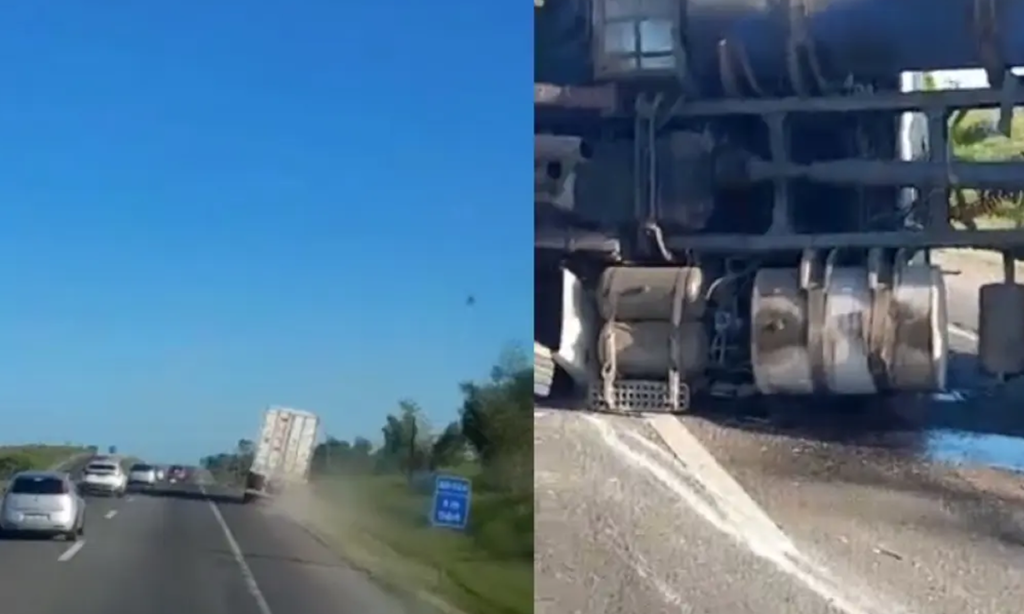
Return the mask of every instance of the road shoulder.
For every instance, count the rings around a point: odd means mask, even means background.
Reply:
[[[226,523],[234,535],[257,583],[274,613],[301,612],[305,614],[337,614],[338,604],[343,603],[353,611],[386,614],[409,614],[411,606],[400,596],[391,594],[363,572],[356,570],[329,548],[319,536],[293,516],[263,504],[218,504]]]

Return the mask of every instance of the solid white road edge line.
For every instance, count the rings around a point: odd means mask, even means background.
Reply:
[[[595,416],[585,416],[597,429],[608,446],[633,466],[649,472],[713,526],[734,539],[754,554],[772,564],[780,571],[790,576],[837,609],[847,614],[893,614],[904,610],[887,599],[873,599],[863,591],[844,588],[847,582],[834,577],[825,569],[815,564],[800,552],[790,539],[696,439],[675,416],[649,417],[648,421],[673,452],[677,468],[700,485],[714,500],[710,501],[661,463],[627,445],[608,423]]]
[[[207,501],[214,516],[223,532],[234,559],[238,565],[246,587],[254,599],[261,614],[274,614],[257,583],[251,570],[247,563],[239,545],[217,505],[213,501],[208,499]],[[207,492],[203,486],[199,484],[199,489],[203,496],[207,496]]]
[[[85,545],[85,540],[81,540],[74,543],[58,557],[58,562],[66,562],[71,560]]]
[[[111,510],[106,513],[104,517],[109,520],[110,519],[117,515],[118,511],[119,510]]]

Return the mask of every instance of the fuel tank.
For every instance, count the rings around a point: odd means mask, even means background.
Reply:
[[[1024,0],[566,0],[549,4],[536,16],[537,81],[549,74],[554,82],[577,80],[584,74],[603,80],[687,73],[704,97],[723,94],[723,72],[732,72],[755,82],[763,94],[788,94],[793,85],[788,76],[793,59],[808,72],[813,62],[827,82],[892,82],[900,72],[960,68],[1024,65]],[[811,52],[792,52],[799,42]]]

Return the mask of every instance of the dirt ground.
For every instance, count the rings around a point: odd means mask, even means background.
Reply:
[[[997,252],[989,250],[961,249],[942,249],[933,251],[932,257],[933,263],[947,272],[965,280],[969,279],[979,285],[1003,281],[1002,255]],[[1018,280],[1024,280],[1024,261],[1016,261],[1016,275]]]

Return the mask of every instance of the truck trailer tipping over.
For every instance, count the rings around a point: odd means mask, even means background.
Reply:
[[[319,417],[312,412],[282,407],[271,407],[265,412],[259,438],[255,447],[253,461],[245,477],[245,501],[250,502],[259,497],[271,496],[288,489],[292,485],[305,483],[308,478],[319,427]]]
[[[948,330],[944,279],[929,257],[933,247],[979,247],[1003,252],[1005,281],[985,286],[979,296],[979,360],[985,371],[1003,377],[1024,372],[1024,286],[1015,281],[1012,257],[1024,254],[1024,230],[955,230],[950,219],[980,212],[1002,195],[1024,190],[1024,162],[973,163],[950,159],[948,132],[968,108],[997,108],[999,130],[1008,136],[1014,106],[1024,104],[1024,89],[1009,67],[1024,65],[1024,0],[548,0],[535,4],[535,394],[547,396],[560,375],[595,406],[616,410],[684,411],[692,396],[869,395],[941,391],[946,385]],[[924,70],[983,68],[991,87],[974,90],[923,91]]]

